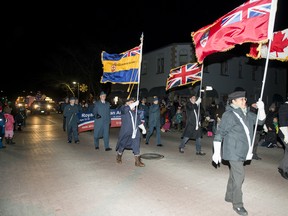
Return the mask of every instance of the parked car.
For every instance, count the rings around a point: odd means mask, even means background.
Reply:
[[[53,106],[47,101],[34,101],[31,105],[30,110],[32,115],[33,114],[45,114],[49,115],[52,110],[53,112]]]

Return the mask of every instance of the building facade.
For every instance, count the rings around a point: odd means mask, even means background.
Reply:
[[[200,93],[205,99],[206,107],[213,101],[217,103],[226,102],[227,95],[237,87],[244,88],[247,92],[247,100],[252,103],[258,100],[262,91],[262,99],[267,106],[272,103],[276,94],[286,99],[287,93],[287,64],[285,63],[279,65],[275,64],[275,60],[270,60],[267,69],[266,76],[264,76],[266,59],[255,60],[245,56],[240,56],[232,55],[228,52],[224,53],[220,53],[216,56],[214,55],[208,56],[204,63],[202,83],[198,82],[192,86],[187,85],[177,89],[171,89],[169,92],[165,91],[166,83],[168,77],[171,69],[184,65],[190,62],[196,62],[193,48],[191,43],[182,43],[178,44],[171,44],[162,48],[143,54],[142,60],[141,71],[140,88],[144,92],[148,92],[146,96],[151,97],[156,94],[159,97],[169,97],[170,99],[176,96],[188,96],[192,92],[198,93],[201,86],[204,91]],[[213,89],[211,92],[205,90],[209,86]]]

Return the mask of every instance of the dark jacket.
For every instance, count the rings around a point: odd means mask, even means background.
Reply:
[[[243,125],[241,122],[242,120],[247,127],[249,132],[249,136],[251,141],[253,140],[254,126],[256,122],[257,115],[251,111],[247,111],[245,116],[241,108],[236,108],[236,109],[229,105],[226,106],[226,111],[223,113],[221,121],[215,135],[214,141],[224,142],[222,144],[222,157],[224,160],[241,161],[245,161],[249,148],[249,144],[247,136]],[[265,120],[262,121],[258,120],[258,124],[263,125]],[[241,121],[237,116],[237,114],[242,119]]]
[[[192,104],[189,100],[186,104],[186,123],[185,128],[183,132],[182,137],[187,137],[191,139],[196,139],[200,137],[201,137],[201,128],[200,123],[201,119],[201,115],[200,114],[198,119],[198,107],[196,103],[194,104]],[[198,123],[198,128],[196,131],[197,125]]]

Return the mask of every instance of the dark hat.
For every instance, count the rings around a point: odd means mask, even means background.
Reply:
[[[71,96],[69,100],[71,101],[72,100],[76,100],[76,98],[72,96],[72,98]]]
[[[158,101],[159,100],[157,96],[154,96],[153,99],[153,101]]]
[[[246,97],[246,91],[235,91],[231,93],[228,95],[228,100],[233,100],[239,98]]]
[[[103,91],[101,91],[100,94],[100,96],[105,95],[107,94]]]

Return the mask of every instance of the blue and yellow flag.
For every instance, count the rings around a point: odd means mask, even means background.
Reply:
[[[112,82],[110,83],[131,84],[137,84],[139,79],[138,75],[139,67],[140,56],[141,46],[138,46],[134,48],[122,53],[118,54],[110,54],[104,51],[102,53],[103,75],[101,79],[101,83]]]

